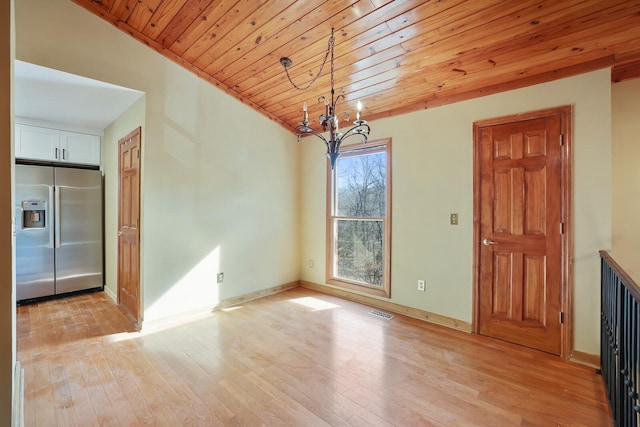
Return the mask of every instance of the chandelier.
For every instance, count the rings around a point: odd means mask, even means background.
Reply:
[[[340,132],[339,127],[340,117],[344,117],[345,121],[349,120],[350,116],[348,112],[337,113],[337,105],[340,100],[346,98],[341,94],[335,97],[334,84],[334,29],[332,28],[326,53],[322,64],[317,74],[307,86],[299,87],[291,79],[288,70],[293,64],[292,60],[285,56],[279,59],[284,68],[289,82],[297,89],[302,91],[308,89],[320,75],[330,53],[330,77],[331,91],[330,100],[324,96],[318,97],[318,103],[324,103],[325,112],[319,116],[319,121],[322,131],[312,128],[309,120],[306,101],[303,107],[303,118],[295,128],[298,144],[302,137],[308,135],[314,135],[324,142],[327,148],[327,154],[333,170],[340,154],[339,149],[344,140],[353,136],[360,136],[362,144],[366,142],[371,129],[365,120],[361,119],[362,103],[358,100],[356,119],[353,123],[354,126],[344,132]],[[328,132],[328,138],[322,134]]]

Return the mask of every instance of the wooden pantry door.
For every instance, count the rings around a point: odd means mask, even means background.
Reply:
[[[140,173],[141,128],[139,127],[119,141],[119,195],[118,218],[118,301],[135,320],[139,329],[140,322]]]

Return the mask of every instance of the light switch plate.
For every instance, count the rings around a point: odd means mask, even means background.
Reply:
[[[453,225],[458,225],[458,214],[456,213],[451,213],[450,216],[450,224]]]

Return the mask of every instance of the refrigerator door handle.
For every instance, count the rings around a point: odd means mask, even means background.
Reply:
[[[45,218],[49,232],[49,248],[54,248],[54,227],[50,220],[51,216],[50,212],[51,212],[53,206],[54,196],[54,186],[48,186],[49,196],[49,203],[46,215],[48,215],[48,218]]]
[[[55,187],[55,215],[54,213],[55,219],[55,247],[60,249],[61,243],[61,229],[60,231],[61,223],[61,211],[60,202],[61,196],[60,191],[61,193],[61,188],[58,184]]]

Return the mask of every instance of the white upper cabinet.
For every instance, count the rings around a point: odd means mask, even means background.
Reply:
[[[34,160],[56,161],[59,156],[59,149],[60,131],[53,129],[16,124],[15,129],[15,157]]]
[[[100,165],[100,157],[101,153],[100,140],[100,136],[65,131],[61,131],[60,134],[61,161],[78,164],[85,164]]]
[[[15,157],[19,159],[38,160],[53,162],[94,165],[99,166],[101,153],[100,136],[59,130],[29,125],[15,124]]]

